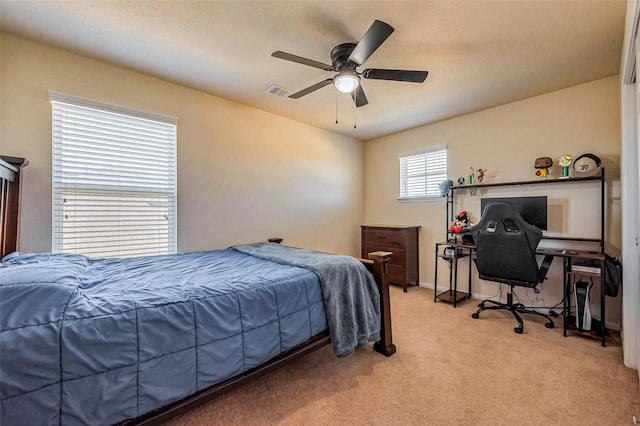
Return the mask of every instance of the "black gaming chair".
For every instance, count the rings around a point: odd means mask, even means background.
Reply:
[[[478,223],[471,228],[471,234],[476,245],[475,262],[481,279],[503,283],[509,285],[506,304],[487,299],[479,304],[479,309],[471,316],[477,319],[482,311],[503,309],[511,312],[516,319],[518,324],[514,331],[520,335],[523,331],[523,323],[519,313],[533,314],[545,317],[549,321],[544,325],[548,328],[554,328],[554,323],[548,315],[526,308],[520,303],[513,303],[513,286],[521,286],[534,288],[544,280],[553,257],[547,255],[539,268],[536,258],[536,252],[537,246],[542,237],[542,232],[536,227],[523,220],[517,209],[507,202],[496,202],[487,205]]]

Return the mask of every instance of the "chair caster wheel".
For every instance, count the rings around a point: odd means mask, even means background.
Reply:
[[[474,313],[470,316],[472,316],[472,318],[477,319],[479,318],[479,314],[478,313]]]
[[[516,334],[522,334],[523,332],[523,328],[517,327],[513,329]]]
[[[550,329],[554,328],[554,324],[552,323],[545,323],[545,327],[549,329]]]

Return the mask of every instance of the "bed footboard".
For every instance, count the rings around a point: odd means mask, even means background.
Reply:
[[[374,350],[386,356],[390,356],[396,352],[396,347],[393,343],[392,336],[390,304],[389,285],[387,270],[387,264],[392,256],[392,252],[385,252],[380,251],[376,252],[372,252],[368,254],[369,259],[360,259],[363,263],[373,274],[380,293],[380,305],[381,321],[380,340],[374,344]]]

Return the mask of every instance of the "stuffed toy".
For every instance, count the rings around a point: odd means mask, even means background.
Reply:
[[[456,216],[454,223],[450,225],[449,231],[455,233],[465,233],[469,232],[472,225],[470,221],[466,211],[461,211],[458,216]]]

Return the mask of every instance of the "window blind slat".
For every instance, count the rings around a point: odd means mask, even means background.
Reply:
[[[89,256],[122,257],[176,253],[176,123],[154,120],[142,115],[114,112],[112,106],[100,109],[98,103],[92,101],[90,106],[56,101],[52,95],[53,167],[53,250],[57,252],[72,252]]]

